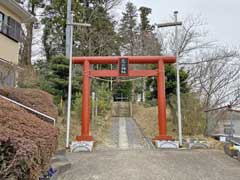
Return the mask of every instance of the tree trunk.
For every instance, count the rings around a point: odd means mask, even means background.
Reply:
[[[31,65],[32,48],[33,31],[33,23],[29,23],[31,24],[26,24],[26,37],[23,43],[23,51],[21,57],[21,62],[19,62],[23,65],[31,67],[32,63]]]
[[[205,119],[206,117],[206,122],[204,123],[206,123],[205,127],[205,131],[204,135],[207,136],[209,135],[210,128],[209,125],[210,127],[209,122],[209,118],[208,113],[210,112],[206,112],[206,115]],[[205,106],[207,110],[210,109],[210,98],[208,95],[207,99],[206,104]]]

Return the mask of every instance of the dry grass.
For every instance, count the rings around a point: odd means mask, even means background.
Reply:
[[[157,134],[158,136],[157,110],[157,106],[153,107],[145,107],[142,105],[134,104],[133,107],[133,115],[136,120],[143,130],[146,136],[150,138],[154,138]],[[184,135],[184,139],[191,138],[189,139],[194,139],[207,142],[209,146],[210,149],[223,149],[223,143],[210,137],[206,137],[202,135],[198,135],[190,136]],[[171,113],[168,107],[167,112],[168,125],[167,123],[168,129],[168,135],[172,135],[173,137],[177,137],[177,124],[173,125],[172,122],[172,117]]]
[[[209,137],[208,136],[207,141],[209,145],[209,148],[212,149],[216,149],[223,150],[224,148],[224,143],[217,140],[213,138]]]
[[[111,120],[111,116],[110,113],[106,113],[106,115],[105,117],[101,116],[96,117],[94,122],[91,123],[91,134],[94,138],[95,142],[96,140],[97,145],[104,146],[110,146],[111,142],[110,138],[109,138],[112,124]],[[72,114],[70,126],[70,143],[73,141],[75,141],[77,135],[80,135],[81,131],[81,119],[74,111]],[[56,124],[60,131],[59,140],[59,144],[58,148],[60,149],[65,148],[66,142],[66,121],[64,118],[60,117],[59,117],[57,122]]]
[[[112,141],[111,134],[112,126],[111,113],[109,112],[105,114],[105,117],[101,116],[96,117],[94,122],[91,123],[91,133],[93,136],[96,143],[96,148],[99,149],[106,148],[110,148],[114,147],[114,143]],[[154,138],[158,133],[157,107],[145,107],[141,105],[133,104],[133,113],[134,117],[140,126],[143,130],[146,136],[150,138]],[[79,116],[73,112],[72,115],[71,127],[70,136],[70,142],[75,140],[75,137],[80,134],[81,124],[81,120]],[[66,122],[63,118],[59,117],[57,122],[57,126],[60,130],[59,141],[59,148],[65,148],[66,138]],[[212,138],[207,138],[202,135],[196,135],[194,136],[184,136],[184,139],[191,138],[200,140],[207,141],[211,149],[222,149],[223,145],[222,143]],[[168,135],[172,135],[173,137],[177,137],[177,129],[176,131],[177,125],[172,125],[172,117],[169,109],[167,109],[168,127]]]
[[[58,148],[61,149],[66,147],[66,131],[67,125],[66,118],[60,117],[58,117],[58,119],[56,123],[56,125],[59,129],[60,132],[58,142]],[[76,137],[76,136],[80,134],[81,126],[81,119],[73,112],[71,116],[70,129],[70,142],[75,141]]]
[[[99,147],[112,147],[112,142],[111,133],[112,123],[111,114],[112,113],[108,112],[105,117],[99,116],[97,117],[95,122],[94,123],[94,128],[92,128],[93,135],[96,141],[96,145]]]
[[[158,119],[157,106],[153,107],[145,107],[142,105],[134,104],[133,107],[133,116],[136,120],[137,122],[143,130],[146,136],[150,138],[154,138],[157,134],[158,136]],[[176,129],[174,125],[173,126],[172,121],[168,121],[167,125],[168,127],[168,135],[176,136]],[[171,118],[171,115],[169,110],[167,110],[167,117],[168,119]]]

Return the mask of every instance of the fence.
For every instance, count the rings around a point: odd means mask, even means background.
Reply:
[[[207,127],[207,131],[206,133],[211,136],[229,135],[238,136],[240,137],[240,111],[238,110],[233,109],[230,107],[226,106],[221,108],[209,110],[206,111]]]

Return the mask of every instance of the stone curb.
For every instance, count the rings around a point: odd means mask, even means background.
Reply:
[[[58,180],[59,176],[66,172],[70,169],[72,165],[68,160],[66,156],[66,150],[64,149],[60,149],[62,150],[58,150],[55,154],[55,155],[51,160],[51,166],[55,171],[56,169],[56,173],[48,180]]]
[[[59,176],[68,171],[71,167],[71,163],[67,161],[65,162],[58,162],[53,164],[52,166],[56,171],[56,173],[49,179],[52,180],[58,180]]]

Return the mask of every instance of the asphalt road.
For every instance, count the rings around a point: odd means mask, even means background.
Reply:
[[[223,151],[209,150],[165,150],[149,149],[133,118],[121,117],[119,118],[113,118],[112,129],[112,140],[115,144],[115,148],[98,150],[90,153],[71,153],[67,154],[68,159],[72,162],[72,169],[61,176],[59,180],[240,180],[240,162],[225,155]]]
[[[240,162],[225,155],[222,151],[210,150],[198,150],[190,151],[186,150],[178,151],[175,150],[167,151],[139,149],[133,150],[122,150],[98,151],[90,153],[68,154],[68,157],[73,164],[72,169],[63,175],[60,179],[63,180],[240,180]]]

